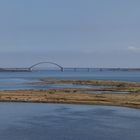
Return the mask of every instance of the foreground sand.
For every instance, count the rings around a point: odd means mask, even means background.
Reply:
[[[123,106],[127,107],[140,108],[140,99],[139,84],[133,83],[112,82],[102,81],[91,81],[85,82],[85,80],[83,84],[88,84],[95,85],[95,83],[99,85],[109,85],[109,86],[113,85],[114,87],[107,89],[60,89],[40,90],[26,90],[6,91],[0,91],[0,101],[3,102],[32,102],[51,103],[60,103],[79,104],[89,104],[104,105]],[[74,83],[78,84],[76,83],[80,81],[60,81],[56,82],[56,80],[54,83]],[[44,82],[37,83],[40,84],[46,84],[49,82]],[[119,93],[113,93],[114,91],[117,92],[121,92]],[[122,93],[124,92],[128,91],[127,92],[129,93]]]

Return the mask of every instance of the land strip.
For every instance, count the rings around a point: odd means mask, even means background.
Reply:
[[[0,101],[3,102],[28,102],[49,103],[58,103],[79,104],[88,104],[105,105],[122,106],[127,107],[140,108],[140,84],[138,83],[125,82],[107,81],[92,81],[94,80],[88,81],[72,81],[66,81],[58,80],[60,81],[54,80],[56,81],[42,81],[37,84],[57,84],[63,84],[65,83],[70,84],[97,85],[102,86],[100,85],[108,86],[112,86],[111,88],[97,89],[61,89],[35,90],[34,89],[30,90],[25,90],[5,91],[0,91]],[[117,93],[112,93],[115,92],[119,92],[119,94]],[[129,93],[123,93],[127,91]]]

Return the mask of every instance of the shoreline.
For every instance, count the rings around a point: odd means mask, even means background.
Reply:
[[[40,103],[56,103],[77,104],[83,104],[98,105],[119,106],[125,107],[138,108],[140,109],[140,83],[130,82],[113,81],[93,80],[54,80],[40,79],[40,82],[30,83],[31,84],[39,84],[43,85],[52,84],[78,84],[83,85],[104,86],[112,86],[109,88],[102,88],[98,89],[94,88],[86,89],[88,88],[82,88],[70,89],[72,88],[66,89],[40,89],[20,90],[10,90],[0,91],[0,102],[26,102],[31,103],[29,102]]]
[[[27,90],[9,91],[0,91],[0,102],[18,102],[37,103],[58,103],[75,104],[79,104],[98,105],[117,106],[127,107],[136,108],[140,109],[140,94],[138,93],[117,94],[109,93],[83,93],[83,92],[76,89],[60,89],[62,90],[57,89],[53,89],[51,90]]]
[[[140,107],[129,105],[121,105],[107,104],[102,104],[98,103],[100,104],[96,103],[87,103],[77,102],[79,103],[71,102],[72,103],[64,102],[51,102],[53,101],[49,102],[35,101],[0,101],[0,103],[23,103],[27,104],[25,103],[34,104],[32,103],[41,104],[58,104],[73,105],[86,105],[101,106],[106,106],[110,107],[108,106],[113,107],[120,107],[127,108],[138,109],[139,111]]]

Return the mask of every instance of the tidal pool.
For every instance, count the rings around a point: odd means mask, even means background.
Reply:
[[[102,106],[84,105],[76,105],[54,104],[30,103],[0,103],[0,140],[139,140],[140,136],[140,109],[133,109],[121,107]]]

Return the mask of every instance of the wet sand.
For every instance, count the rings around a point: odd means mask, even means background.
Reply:
[[[96,89],[58,89],[38,90],[22,90],[0,91],[0,101],[3,102],[27,102],[56,103],[80,104],[88,104],[101,105],[122,106],[127,107],[140,108],[140,84],[138,83],[123,82],[111,81],[95,81],[91,80],[85,81],[69,81],[59,81],[47,81],[43,80],[43,81],[37,83],[40,84],[57,84],[61,84],[65,83],[70,84],[97,85],[112,86],[112,88]],[[124,93],[127,92],[129,93]]]

